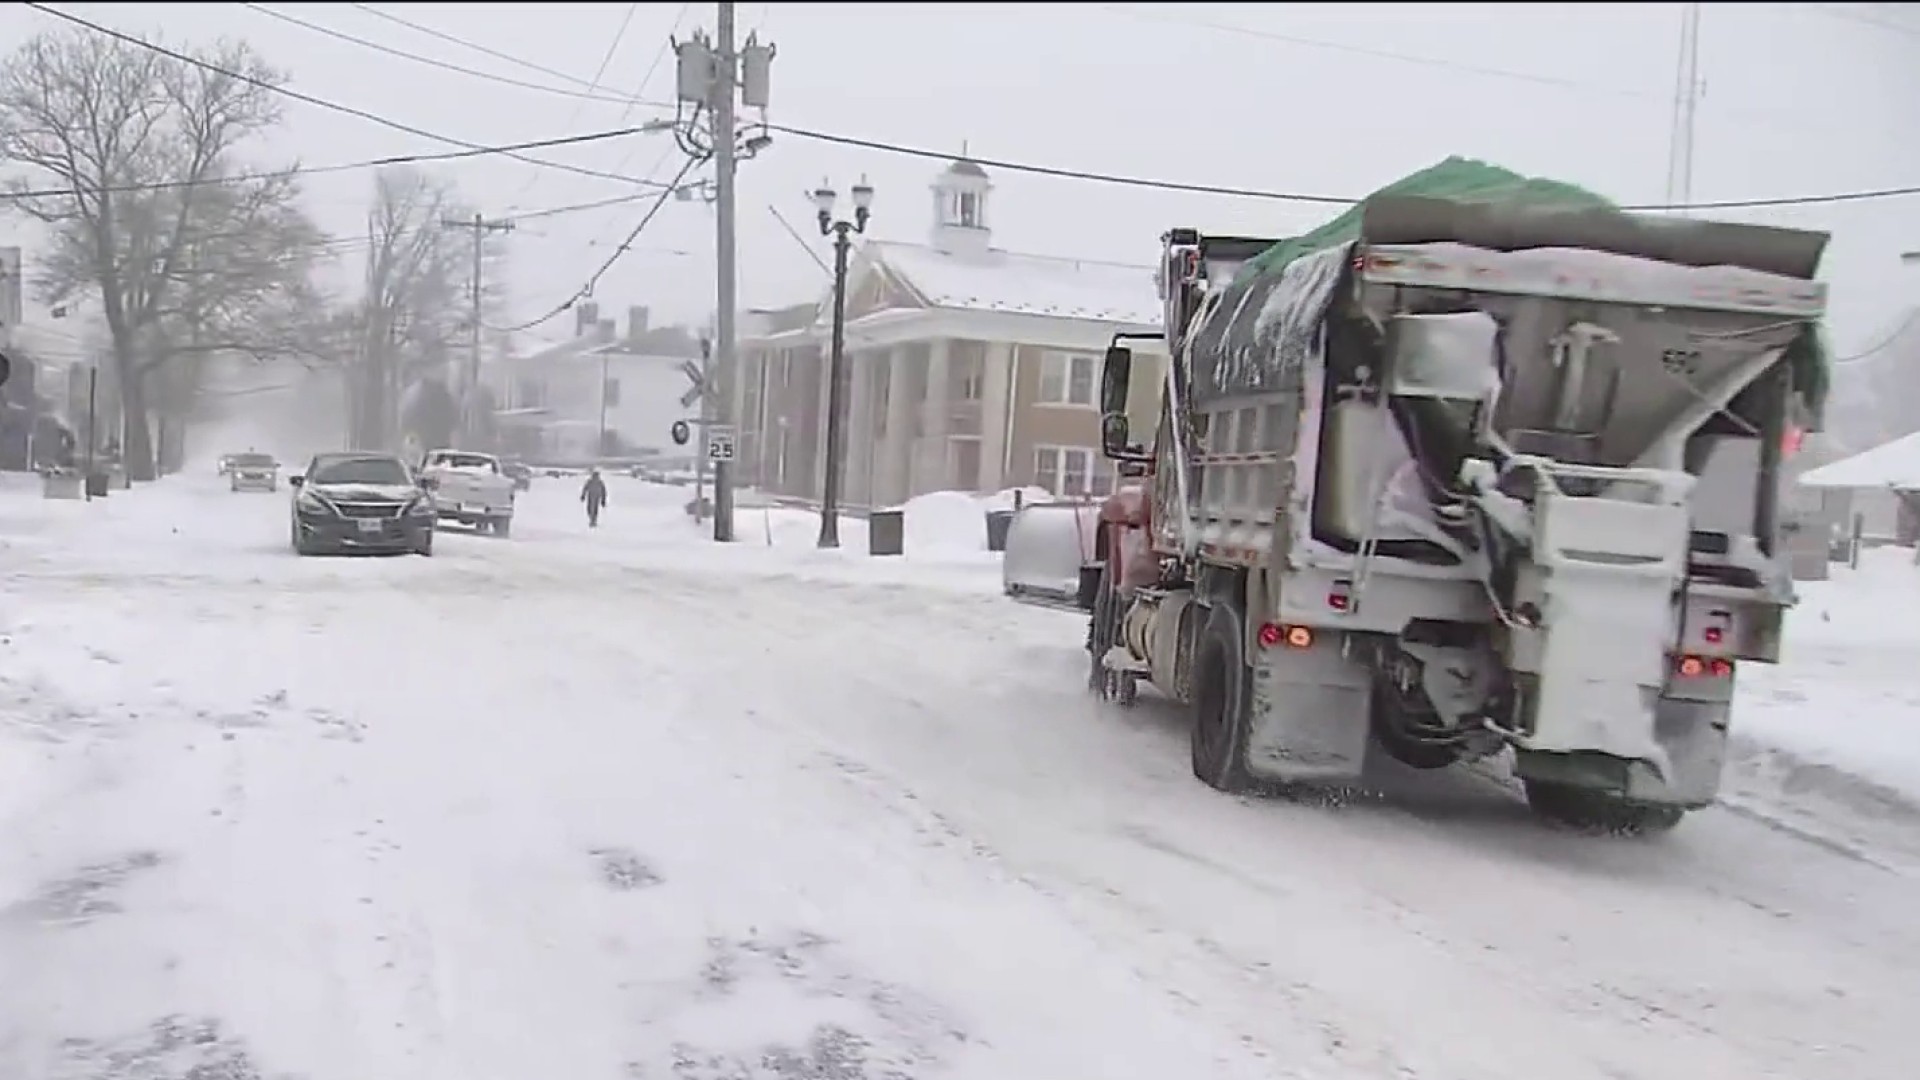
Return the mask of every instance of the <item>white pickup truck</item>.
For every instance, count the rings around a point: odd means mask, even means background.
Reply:
[[[431,491],[438,520],[455,522],[503,537],[509,535],[514,511],[514,483],[503,471],[497,458],[488,454],[459,450],[441,449],[427,452],[418,471]]]

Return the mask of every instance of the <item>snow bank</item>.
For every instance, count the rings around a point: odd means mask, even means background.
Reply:
[[[1780,665],[1743,664],[1733,724],[1735,733],[1749,743],[1747,757],[1785,754],[1767,768],[1781,775],[1783,786],[1804,786],[1816,781],[1842,803],[1885,802],[1889,795],[1920,807],[1920,683],[1913,674],[1920,669],[1920,572],[1907,549],[1883,548],[1864,552],[1859,570],[1836,567],[1830,581],[1799,583],[1801,603],[1789,613]]]
[[[986,524],[989,512],[1013,509],[1016,489],[1008,489],[987,495],[956,491],[933,492],[918,496],[895,508],[904,512],[903,542],[907,558],[937,558],[988,554]],[[818,510],[766,505],[762,498],[753,499],[763,504],[749,509],[737,503],[737,537],[748,542],[761,541],[776,547],[816,544],[819,518]],[[864,553],[868,547],[868,525],[864,518],[842,516],[838,531],[842,548]],[[1033,503],[1053,498],[1040,488],[1017,489],[1022,499]]]

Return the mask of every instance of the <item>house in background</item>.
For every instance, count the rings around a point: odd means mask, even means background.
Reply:
[[[690,384],[682,368],[687,361],[699,362],[700,347],[693,334],[681,327],[651,327],[646,306],[630,307],[624,334],[613,319],[600,319],[597,303],[577,304],[574,337],[529,355],[495,360],[487,377],[498,405],[496,415],[502,451],[541,460],[580,461],[604,457],[636,457],[670,452],[670,426],[686,414],[679,400]]]
[[[1099,451],[1098,385],[1102,356],[1114,333],[1157,330],[1160,305],[1152,268],[1013,253],[993,246],[989,212],[992,183],[980,165],[960,159],[932,183],[933,228],[927,244],[869,241],[854,255],[847,279],[844,497],[848,505],[890,505],[936,489],[987,491],[1035,485],[1062,496],[1097,496],[1112,490],[1114,473]],[[818,497],[823,468],[831,297],[819,303],[753,314],[742,333],[742,443],[756,450],[742,477],[785,496]],[[1134,430],[1151,429],[1166,353],[1136,343]]]

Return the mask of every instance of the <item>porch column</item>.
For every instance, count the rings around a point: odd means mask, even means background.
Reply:
[[[951,391],[949,369],[950,340],[940,337],[929,342],[925,401],[921,408],[921,437],[916,444],[911,490],[915,495],[947,488],[951,485],[952,475],[949,444]]]
[[[815,421],[807,440],[813,451],[805,478],[795,476],[796,483],[790,484],[786,494],[812,499],[823,497],[827,443],[827,424],[830,383],[830,368],[826,350],[816,345],[812,346],[813,360],[811,369],[815,379],[815,407],[810,415]]]
[[[888,351],[885,362],[890,365],[886,410],[885,437],[878,453],[882,477],[879,489],[879,501],[887,503],[902,502],[911,496],[911,462],[917,434],[917,381],[911,368],[912,350],[907,344],[898,344]]]
[[[872,423],[874,356],[869,350],[849,350],[845,353],[850,383],[847,399],[845,456],[843,464],[844,499],[852,505],[869,506],[871,497],[874,432]]]
[[[1004,465],[1011,399],[1012,365],[1014,345],[1007,342],[991,342],[986,345],[981,394],[982,416],[981,423],[980,486],[983,491],[994,492],[1004,487]]]

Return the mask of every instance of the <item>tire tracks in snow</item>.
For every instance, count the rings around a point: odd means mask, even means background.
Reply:
[[[1238,804],[1209,795],[1203,814],[1231,827],[1242,844],[1250,842],[1246,831],[1283,814],[1340,844],[1381,843],[1391,830],[1401,830],[1399,854],[1422,854],[1403,845],[1432,842],[1439,848],[1488,845],[1466,857],[1491,867],[1497,881],[1502,851],[1531,858],[1556,858],[1526,880],[1530,891],[1554,896],[1572,921],[1557,951],[1561,961],[1527,960],[1524,940],[1469,936],[1445,928],[1436,915],[1368,890],[1364,873],[1359,882],[1325,878],[1326,869],[1342,873],[1343,858],[1326,865],[1317,851],[1299,866],[1308,873],[1291,885],[1310,892],[1321,887],[1357,907],[1345,914],[1403,941],[1394,951],[1435,973],[1453,965],[1459,991],[1483,999],[1485,1015],[1502,1015],[1501,1001],[1540,1013],[1542,1035],[1526,1054],[1510,1044],[1487,1057],[1454,1048],[1438,1051],[1440,1061],[1423,1069],[1406,1061],[1435,1055],[1407,1048],[1422,1041],[1384,1021],[1378,1002],[1355,1013],[1349,1003],[1275,971],[1285,964],[1257,958],[1194,929],[1195,912],[1169,923],[1166,906],[1135,895],[1139,885],[1117,885],[1073,868],[1078,860],[1030,854],[1011,858],[926,801],[922,769],[879,767],[877,758],[909,758],[850,731],[862,726],[832,723],[800,702],[859,700],[867,709],[893,706],[900,718],[892,724],[930,742],[949,738],[936,724],[915,724],[919,714],[954,708],[951,684],[934,683],[946,699],[930,706],[917,682],[930,679],[927,665],[963,668],[966,658],[937,656],[953,638],[1005,636],[1005,609],[967,602],[919,602],[920,628],[902,624],[893,635],[880,627],[893,620],[895,599],[884,592],[816,586],[805,596],[791,596],[788,586],[674,571],[650,574],[648,591],[679,606],[715,658],[765,645],[765,635],[807,626],[808,650],[831,657],[841,640],[859,645],[829,672],[802,672],[797,685],[784,685],[775,708],[766,696],[738,686],[727,695],[744,711],[809,737],[831,757],[858,764],[847,772],[898,813],[946,835],[950,844],[1001,866],[1003,872],[1068,908],[1098,936],[1102,916],[1086,914],[1087,898],[1098,897],[1108,912],[1105,941],[1140,956],[1142,941],[1175,942],[1152,949],[1143,975],[1190,1001],[1204,1001],[1216,1020],[1232,985],[1259,987],[1267,1002],[1241,1014],[1250,1022],[1270,1008],[1321,1019],[1318,1051],[1356,1069],[1398,1069],[1408,1076],[1448,1075],[1469,1063],[1483,1076],[1527,1075],[1526,1059],[1563,1077],[1576,1062],[1598,1076],[1770,1075],[1783,1056],[1803,1062],[1796,1075],[1806,1077],[1805,1063],[1828,1054],[1803,1041],[1806,1020],[1786,1021],[1805,1005],[1767,1002],[1762,988],[1749,988],[1750,1007],[1726,1013],[1724,1003],[1663,979],[1658,969],[1642,972],[1633,986],[1584,969],[1577,940],[1584,892],[1575,874],[1616,873],[1660,865],[1660,842],[1632,851],[1608,839],[1557,835],[1525,817],[1517,805],[1493,818],[1494,802],[1472,812],[1484,821],[1426,819],[1409,809],[1388,805],[1386,816],[1366,804],[1331,811],[1260,801]],[[1166,856],[1202,867],[1246,892],[1246,872],[1233,872],[1233,864],[1258,865],[1258,857],[1224,861],[1199,855],[1149,829],[1123,825],[1114,831]],[[1678,916],[1659,916],[1655,893],[1688,886],[1679,876],[1704,869],[1690,860],[1676,858],[1670,871],[1647,883],[1644,917],[1666,919],[1661,933],[1684,936]],[[1152,751],[1145,740],[1115,730],[1106,754],[1094,753],[1091,760],[1057,763],[1070,773],[1076,763],[1092,768],[1113,751]],[[1837,1062],[1891,1066],[1869,1046],[1845,1046],[1843,1034]],[[1049,813],[1048,798],[982,787],[973,796],[1013,795],[1026,812]],[[1060,696],[1053,685],[1030,705],[1036,724],[1048,725],[1045,707]],[[1138,781],[1170,771],[1163,763],[1134,766],[1134,796],[1141,796]],[[1703,902],[1724,904],[1729,897],[1720,883],[1697,887]],[[1436,874],[1449,872],[1445,850],[1423,853]],[[1471,1038],[1472,1003],[1448,1002],[1463,1012],[1461,1038]],[[1237,1025],[1272,1043],[1270,1012],[1265,1030],[1244,1021]],[[1112,815],[1122,820],[1151,808],[1151,799]],[[1089,788],[1112,782],[1113,775],[1101,770],[1085,780]],[[1027,749],[1058,745],[1042,728]],[[1780,913],[1746,905],[1751,917],[1778,918]],[[982,782],[1007,781],[1006,773],[988,769]],[[1004,675],[1008,682],[1042,685],[1015,672]],[[1305,1049],[1296,1042],[1275,1049],[1289,1055]],[[949,741],[946,751],[961,754],[965,740]],[[984,707],[1003,700],[974,692]],[[899,615],[914,614],[912,603],[900,603]],[[1381,858],[1395,858],[1394,848],[1380,847]],[[1297,933],[1324,933],[1319,927],[1302,926]],[[1410,954],[1406,938],[1425,943]],[[934,619],[947,619],[947,627],[931,630]],[[836,633],[838,627],[858,627],[860,632]],[[965,798],[952,790],[941,801]]]

